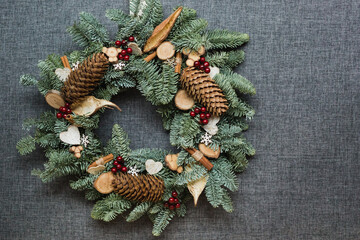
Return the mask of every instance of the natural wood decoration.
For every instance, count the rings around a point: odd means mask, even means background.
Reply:
[[[96,53],[91,56],[87,58],[84,62],[80,64],[77,70],[71,72],[67,80],[64,84],[63,91],[65,98],[66,102],[73,103],[82,99],[87,96],[100,85],[104,75],[107,70],[109,65],[109,61],[107,56],[103,53]]]
[[[45,96],[45,99],[48,104],[52,107],[56,109],[58,109],[63,106],[65,106],[65,101],[60,92],[56,90],[49,90]]]
[[[183,8],[184,7],[179,7],[177,10],[161,23],[154,29],[153,33],[149,39],[147,41],[144,47],[143,52],[148,52],[156,48],[166,39],[175,23]]]
[[[181,110],[187,110],[191,109],[194,105],[195,103],[194,99],[190,96],[188,94],[185,90],[181,89],[182,90],[179,90],[175,96],[175,103],[176,107],[180,109]]]
[[[221,151],[220,150],[220,145],[219,148],[215,151],[209,147],[208,148],[205,144],[201,143],[200,142],[199,146],[198,146],[200,151],[206,156],[210,158],[215,158],[216,160],[219,156]]]
[[[88,166],[87,171],[89,173],[95,175],[105,170],[105,166],[104,165],[109,162],[113,160],[114,158],[113,154],[109,154],[109,155],[102,157],[95,161],[91,164]]]
[[[194,199],[194,204],[196,207],[199,198],[205,187],[208,179],[208,176],[204,176],[194,181],[188,183],[187,186],[189,191],[192,195]]]
[[[182,59],[182,55],[181,52],[177,52],[176,55],[176,61],[175,72],[180,74],[181,72]]]
[[[205,48],[206,47],[202,46],[198,49],[198,53],[200,56],[205,54]]]
[[[152,159],[148,159],[145,163],[145,167],[147,172],[151,175],[153,175],[159,172],[160,172],[163,167],[163,164],[160,162],[156,162]]]
[[[161,201],[164,191],[165,186],[163,180],[155,176],[151,175],[139,174],[138,176],[134,176],[126,173],[119,172],[113,177],[115,178],[112,182],[112,186],[115,192],[120,195],[128,199],[133,201],[144,202],[146,201],[155,202]]]
[[[102,50],[102,52],[106,54],[108,56],[109,62],[114,63],[118,63],[118,54],[123,50],[120,48],[111,47],[109,48],[103,47]]]
[[[158,47],[156,51],[157,55],[159,59],[164,60],[168,59],[174,56],[175,52],[175,46],[170,42],[168,41],[164,41],[166,42],[161,43]]]
[[[155,50],[154,52],[150,54],[145,58],[143,59],[147,62],[149,62],[156,57],[157,54]]]
[[[194,60],[190,59],[187,59],[186,61],[186,65],[189,67],[193,67],[194,65]]]
[[[200,60],[200,56],[197,52],[193,51],[188,55],[188,58],[194,61],[199,61]]]
[[[99,192],[103,194],[108,194],[112,192],[113,192],[114,188],[112,184],[115,179],[115,177],[113,173],[112,172],[108,172],[100,175],[94,182],[94,188]]]
[[[80,158],[81,156],[81,151],[83,151],[83,146],[74,146],[70,147],[69,151],[73,153],[75,154],[73,155],[77,158]]]
[[[97,112],[97,111],[103,107],[113,109],[110,107],[114,107],[120,111],[122,110],[115,104],[109,101],[102,99],[98,99],[93,96],[87,96],[82,100],[71,105],[72,112],[78,115],[86,116],[90,116]]]
[[[182,166],[178,166],[177,163],[178,155],[180,154],[167,154],[165,158],[166,166],[170,169],[174,171],[178,171],[176,172],[181,173],[183,171],[183,167]]]
[[[71,69],[68,59],[66,55],[65,55],[61,57],[61,61],[62,61],[64,67],[70,69],[71,71]]]
[[[199,161],[206,169],[210,171],[213,167],[213,164],[204,156],[203,155],[200,151],[193,148],[186,148],[185,150],[197,161]]]
[[[227,111],[228,107],[228,102],[217,83],[206,73],[193,67],[188,67],[184,69],[180,79],[182,86],[188,93],[191,96],[198,102],[205,106],[208,112],[210,112],[212,115],[219,116]]]
[[[80,132],[78,128],[79,127],[73,126],[75,125],[70,125],[67,130],[68,131],[61,132],[59,135],[59,137],[61,141],[70,145],[80,145]]]
[[[138,43],[131,42],[129,44],[128,42],[128,47],[132,49],[132,54],[135,55],[139,56],[143,54],[142,50],[141,49],[137,44]]]

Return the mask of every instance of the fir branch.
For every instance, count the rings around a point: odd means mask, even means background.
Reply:
[[[167,209],[158,213],[156,218],[155,218],[153,230],[152,232],[154,236],[159,236],[163,230],[164,230],[176,213],[173,211]]]
[[[33,86],[37,85],[38,81],[36,78],[28,74],[27,74],[20,76],[20,83],[24,86]]]
[[[207,40],[204,48],[208,50],[217,49],[236,48],[249,41],[249,35],[227,30],[212,30],[207,32],[206,37]]]
[[[195,163],[193,164],[191,164],[191,170],[184,171],[180,174],[177,175],[176,182],[177,185],[183,185],[196,180],[208,174],[207,169],[203,166],[199,164]]]
[[[211,66],[216,66],[220,68],[232,69],[233,68],[237,66],[244,61],[245,55],[244,51],[240,50],[234,50],[232,51],[220,51],[212,52],[214,51],[207,52],[206,56],[205,56],[207,61],[209,62]]]
[[[194,140],[197,134],[201,132],[200,127],[198,123],[198,119],[196,118],[192,118],[189,114],[185,113],[181,113],[183,114],[176,114],[173,121],[172,122],[170,133],[170,142],[173,146],[189,148],[187,147],[195,147],[196,142]]]
[[[237,181],[236,177],[233,171],[232,172],[232,167],[231,163],[229,163],[227,159],[223,157],[220,157],[215,163],[214,161],[214,166],[212,170],[209,174],[214,180],[215,181],[229,189],[230,191],[234,191],[238,190],[239,185]]]
[[[240,92],[244,94],[256,95],[256,91],[253,85],[250,81],[238,74],[231,71],[225,71],[222,73],[217,74],[217,79],[225,78],[221,81],[228,81],[234,89],[236,89]]]
[[[30,153],[34,151],[36,148],[35,144],[35,140],[32,136],[28,135],[29,136],[24,137],[17,143],[16,147],[18,151],[21,155],[25,155]]]
[[[116,123],[113,127],[112,132],[112,137],[110,141],[108,143],[106,148],[105,149],[105,154],[109,154],[111,153],[115,156],[123,156],[124,159],[127,160],[129,159],[129,154],[131,153],[130,144],[127,133],[117,124]]]
[[[114,193],[113,193],[102,199],[104,200],[97,201],[91,213],[92,218],[99,220],[102,220],[108,222],[116,218],[117,215],[121,214],[131,207],[131,202],[122,198],[122,197]]]
[[[131,211],[126,219],[127,222],[132,222],[137,220],[143,216],[149,210],[153,204],[154,203],[148,202],[144,202],[139,204]]]

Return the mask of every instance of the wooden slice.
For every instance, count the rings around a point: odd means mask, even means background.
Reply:
[[[192,59],[194,61],[199,61],[200,57],[198,53],[193,51],[188,55],[188,59]]]
[[[186,64],[189,68],[190,67],[194,66],[194,60],[190,59],[189,59],[186,60]]]
[[[205,144],[201,143],[199,145],[199,150],[206,156],[210,158],[214,158],[217,159],[219,157],[220,153],[220,147],[215,151],[209,147],[208,148]]]
[[[114,189],[112,185],[112,183],[115,178],[113,173],[111,172],[107,172],[102,174],[94,181],[94,188],[98,191],[103,194],[107,194],[112,192]]]
[[[205,54],[205,50],[204,46],[201,46],[198,50],[198,52],[200,56],[204,54]]]
[[[175,52],[175,48],[173,44],[171,42],[167,41],[162,43],[161,43],[157,49],[156,52],[159,59],[164,60],[168,59],[174,56]]]
[[[56,90],[49,90],[45,96],[45,99],[48,104],[52,107],[56,109],[58,109],[63,106],[65,106],[65,101],[63,97],[62,97],[60,92]]]
[[[194,99],[190,96],[188,95],[186,91],[181,89],[181,90],[178,91],[175,97],[175,103],[176,107],[180,109],[181,110],[187,110],[191,109],[194,105],[195,103]]]

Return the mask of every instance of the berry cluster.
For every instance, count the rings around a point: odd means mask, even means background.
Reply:
[[[115,45],[119,47],[123,46],[121,47],[125,48],[119,53],[118,58],[119,60],[128,61],[130,57],[131,56],[127,55],[132,53],[132,48],[128,48],[127,45],[127,41],[125,40],[117,40],[116,42],[115,40]],[[129,42],[132,42],[136,39],[132,36],[131,35],[128,39]]]
[[[59,119],[63,118],[66,119],[67,115],[72,113],[72,110],[70,109],[70,105],[69,103],[65,103],[65,106],[63,106],[59,108],[59,112],[56,115],[57,118]]]
[[[210,73],[209,62],[206,61],[205,57],[200,57],[200,60],[199,61],[195,61],[194,63],[194,67],[199,68],[197,69],[201,70],[205,71],[205,73]]]
[[[178,197],[177,199],[178,193],[175,191],[172,192],[172,197],[170,197],[168,201],[164,203],[164,207],[171,209],[169,210],[174,210],[176,208],[180,208],[181,204],[179,202]]]
[[[114,167],[112,168],[111,169],[112,172],[115,173],[119,171],[126,173],[128,169],[127,168],[124,164],[124,160],[122,156],[118,156],[114,162],[113,163]]]
[[[206,125],[207,123],[208,125],[208,120],[211,116],[211,114],[207,112],[206,108],[204,107],[200,107],[202,108],[195,108],[194,111],[191,111],[190,114],[191,117],[195,117],[198,114],[200,114],[200,124]]]

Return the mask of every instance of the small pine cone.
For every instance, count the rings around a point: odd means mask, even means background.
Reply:
[[[180,79],[182,86],[196,101],[200,103],[207,108],[207,111],[214,115],[218,116],[227,111],[228,107],[228,103],[226,98],[222,91],[215,81],[208,74],[203,71],[199,70],[194,67],[188,67],[183,70],[182,75]]]
[[[109,65],[109,61],[107,56],[103,53],[96,53],[84,60],[80,65],[77,70],[71,72],[67,80],[64,84],[63,91],[66,102],[71,103],[78,101],[87,96],[99,86],[104,75],[107,70]]]
[[[152,175],[147,175],[141,174],[137,176],[133,176],[130,174],[120,172],[115,175],[115,178],[112,184],[114,188],[114,192],[130,200],[134,201],[145,202],[145,201],[156,202],[161,200],[164,192],[164,184],[163,180],[156,177]]]

